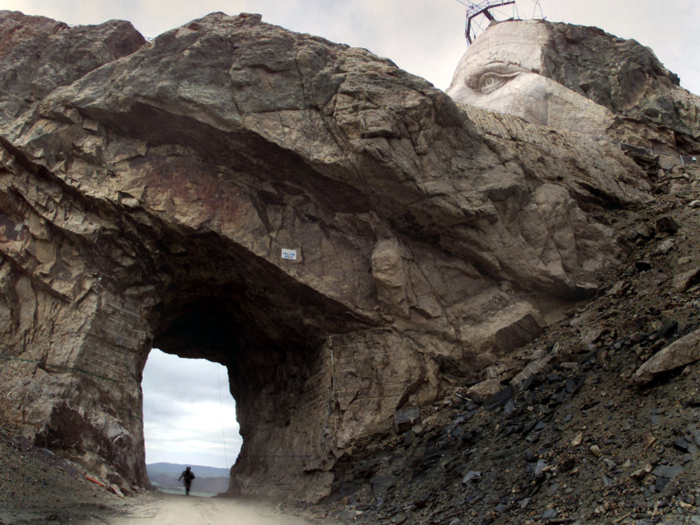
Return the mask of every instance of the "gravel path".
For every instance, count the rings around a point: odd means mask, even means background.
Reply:
[[[108,520],[109,525],[130,525],[134,524],[149,525],[171,525],[175,523],[185,523],[193,525],[306,525],[312,522],[295,517],[285,516],[273,507],[257,503],[243,502],[231,499],[190,497],[174,495],[163,495],[163,496],[132,499],[133,506],[123,509],[124,515]]]

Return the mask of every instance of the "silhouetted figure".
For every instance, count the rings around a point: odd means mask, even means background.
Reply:
[[[184,478],[184,482],[186,490],[186,495],[189,495],[191,484],[195,477],[194,473],[191,471],[191,467],[188,466],[178,479],[178,481]]]

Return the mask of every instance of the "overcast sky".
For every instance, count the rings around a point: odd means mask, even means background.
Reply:
[[[73,24],[96,24],[115,18],[129,20],[145,36],[154,37],[163,32],[215,11],[222,11],[232,15],[240,12],[261,13],[264,21],[296,31],[319,35],[333,41],[366,48],[379,55],[390,58],[400,67],[425,78],[441,89],[447,89],[458,61],[465,49],[464,30],[464,6],[454,0],[27,0],[0,0],[0,8],[20,10],[28,14],[41,14]],[[653,49],[666,67],[679,75],[683,86],[700,95],[700,39],[697,35],[697,25],[700,20],[700,0],[540,0],[547,20],[597,26],[622,38],[633,38]],[[531,13],[532,0],[517,0],[521,13]]]
[[[129,20],[144,36],[151,37],[215,11],[222,11],[232,15],[244,12],[263,14],[263,20],[292,30],[319,35],[330,40],[364,48],[393,60],[399,66],[430,81],[440,89],[446,89],[459,59],[466,48],[464,36],[464,6],[454,0],[74,0],[0,0],[0,9],[20,10],[27,14],[44,15],[73,24],[97,24],[113,18]],[[149,463],[161,461],[227,467],[234,462],[241,443],[225,370],[217,365],[204,361],[183,360],[154,351],[148,361],[143,381],[147,459]],[[547,20],[597,26],[622,38],[633,38],[653,49],[666,67],[680,76],[682,86],[700,95],[700,38],[696,35],[700,17],[700,0],[540,0]],[[228,463],[224,456],[217,368],[222,382]],[[532,11],[532,0],[517,0],[522,15]]]
[[[230,393],[227,372],[223,366],[201,359],[182,359],[155,349],[150,354],[144,371],[142,386],[144,393],[144,420],[147,464],[162,462],[229,468],[235,461],[242,443],[236,418],[234,401]]]

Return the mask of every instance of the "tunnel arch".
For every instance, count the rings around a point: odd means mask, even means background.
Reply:
[[[183,357],[202,357],[227,366],[244,441],[242,453],[232,471],[230,492],[314,500],[329,494],[334,476],[332,469],[345,448],[360,436],[391,427],[393,413],[403,404],[433,399],[440,390],[420,349],[423,344],[388,327],[377,305],[371,259],[377,238],[372,213],[347,214],[347,199],[339,209],[327,209],[328,198],[315,198],[320,189],[283,177],[271,188],[283,189],[291,203],[283,204],[246,186],[210,163],[151,153],[140,205],[130,192],[118,192],[115,202],[104,208],[64,187],[64,183],[14,149],[20,192],[4,194],[2,219],[18,233],[3,252],[3,298],[17,323],[2,328],[15,342],[12,366],[1,369],[5,377],[34,377],[29,383],[8,379],[9,393],[0,408],[10,418],[20,422],[28,438],[76,460],[88,470],[129,492],[147,483],[143,434],[141,378],[148,354],[154,346]],[[39,199],[61,193],[61,220],[47,222],[44,209],[27,207],[21,193]],[[21,264],[40,265],[49,247],[51,273],[27,275]],[[290,261],[280,257],[282,246],[296,247],[300,257]],[[358,274],[351,287],[339,284],[351,273]],[[23,310],[32,309],[31,323],[23,325]],[[28,336],[41,342],[27,347],[21,341]],[[341,222],[329,229],[325,222],[336,216]],[[32,391],[51,392],[51,398],[35,396]],[[337,195],[347,194],[345,184],[339,183]],[[129,173],[139,173],[140,159]]]
[[[347,330],[348,324],[366,329],[372,325],[359,319],[345,308],[292,279],[283,271],[263,260],[241,251],[239,247],[217,237],[195,235],[169,243],[163,236],[159,240],[162,260],[150,264],[167,269],[171,275],[159,301],[151,306],[151,345],[178,357],[203,358],[226,366],[232,395],[235,399],[243,446],[232,471],[230,493],[265,493],[279,498],[304,491],[299,488],[313,486],[318,475],[304,474],[309,463],[332,465],[330,455],[333,445],[329,440],[329,411],[333,409],[328,387],[329,371],[324,357],[325,341],[329,335]],[[310,403],[314,404],[314,411],[303,409]],[[179,246],[189,246],[186,252],[180,251]],[[326,471],[313,467],[321,476]]]
[[[243,489],[240,484],[261,486],[274,485],[275,473],[287,472],[299,467],[297,456],[309,456],[315,452],[307,445],[304,450],[293,450],[290,443],[294,441],[290,434],[300,431],[289,424],[294,412],[303,402],[301,398],[305,384],[319,366],[319,343],[316,337],[302,338],[305,334],[296,333],[282,325],[275,326],[275,317],[261,319],[261,312],[252,306],[244,307],[236,299],[242,290],[218,285],[214,289],[203,287],[189,288],[181,297],[187,297],[185,301],[175,299],[164,308],[161,316],[163,329],[157,330],[152,344],[165,352],[186,358],[202,358],[224,365],[228,371],[231,393],[237,404],[237,417],[243,442],[240,454],[232,470],[233,482],[230,488],[232,494],[240,493]],[[272,492],[289,491],[291,487],[281,486]],[[251,479],[262,474],[270,479]]]

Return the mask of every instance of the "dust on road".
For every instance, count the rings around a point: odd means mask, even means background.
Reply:
[[[273,506],[262,504],[222,498],[204,498],[193,496],[163,495],[155,499],[151,498],[147,501],[139,502],[125,509],[125,514],[119,517],[113,518],[108,521],[109,525],[172,525],[178,523],[185,523],[192,525],[308,525],[312,523],[300,518],[282,514]]]

